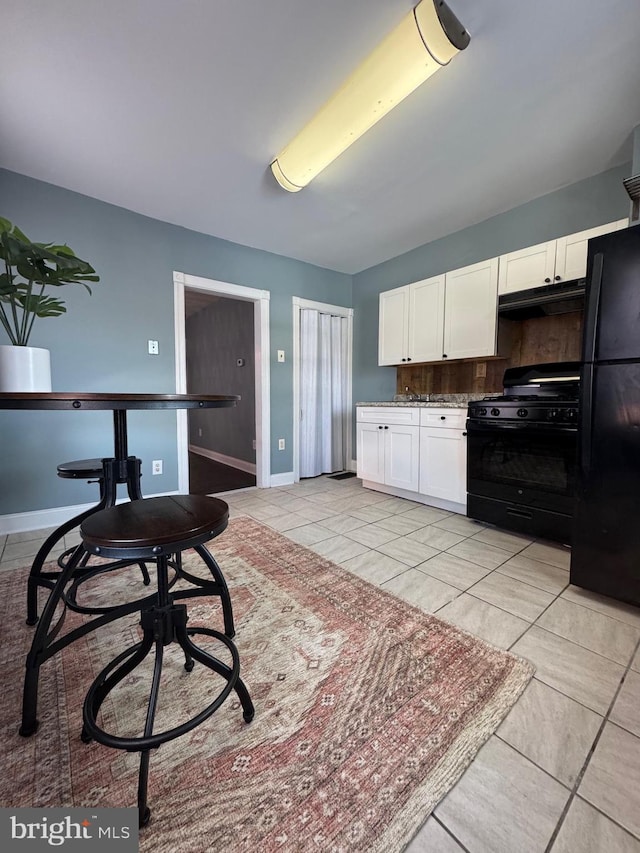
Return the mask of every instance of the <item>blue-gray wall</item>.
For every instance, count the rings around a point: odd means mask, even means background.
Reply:
[[[65,287],[59,294],[67,301],[68,313],[59,318],[36,321],[30,344],[51,350],[53,390],[175,393],[173,270],[271,291],[271,467],[274,474],[292,470],[292,295],[349,307],[351,303],[351,277],[273,254],[252,249],[155,220],[6,170],[0,170],[0,214],[15,223],[34,241],[67,243],[78,255],[93,264],[101,278],[90,297],[82,288]],[[111,413],[23,412],[0,412],[2,451],[0,455],[0,515],[88,502],[93,499],[96,487],[57,478],[54,466],[63,461],[110,454],[112,450]],[[129,412],[129,452],[143,458],[143,491],[145,495],[177,489],[176,412]],[[151,459],[164,459],[164,475],[150,476]],[[159,340],[159,356],[147,355],[147,339]],[[276,351],[284,348],[288,357],[284,365],[276,362]],[[285,437],[287,451],[277,451],[277,438]]]
[[[446,237],[432,242],[355,275],[353,280],[354,335],[353,376],[354,401],[390,400],[395,392],[395,367],[377,367],[378,325],[378,305],[380,292],[532,245],[630,216],[629,199],[622,181],[631,174],[631,164],[610,170],[547,195]]]
[[[38,322],[31,343],[51,349],[54,390],[175,392],[172,271],[176,270],[266,290],[271,292],[271,457],[273,474],[292,470],[291,451],[277,452],[277,439],[284,436],[287,448],[292,448],[292,295],[354,308],[354,359],[353,384],[355,401],[390,399],[395,391],[395,369],[377,366],[378,295],[382,291],[543,241],[628,216],[630,203],[621,181],[632,173],[630,164],[587,179],[410,252],[351,277],[177,227],[0,169],[0,214],[15,222],[34,240],[67,242],[79,255],[94,264],[102,279],[90,297],[81,289],[66,288],[69,313],[65,317]],[[90,487],[55,477],[55,463],[69,459],[103,455],[111,449],[110,413],[28,413],[0,412],[3,451],[0,455],[0,515],[91,501]],[[143,457],[143,492],[147,494],[177,489],[175,412],[130,412],[130,451]],[[166,474],[150,478],[150,460],[164,458]],[[160,341],[160,355],[147,356],[147,339]],[[289,354],[284,365],[275,360],[278,348]]]

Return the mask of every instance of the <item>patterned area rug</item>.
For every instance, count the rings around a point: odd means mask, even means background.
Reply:
[[[149,791],[151,823],[141,831],[140,850],[158,853],[262,853],[292,851],[392,853],[403,849],[509,711],[533,674],[531,665],[401,601],[249,518],[238,517],[212,545],[231,590],[243,676],[256,707],[255,721],[245,725],[235,692],[207,722],[152,752]],[[92,678],[118,651],[137,641],[136,620],[103,628],[76,642],[44,665],[41,676],[38,735],[25,739],[18,736],[24,658],[33,632],[23,624],[26,569],[3,574],[3,688],[0,701],[3,752],[0,797],[2,806],[135,806],[139,755],[80,741],[82,699]],[[198,666],[187,674],[182,657],[168,648],[156,731],[177,724],[210,702],[219,678]],[[115,734],[138,734],[148,694],[147,674],[137,669],[103,705],[103,725]],[[104,576],[84,598],[95,603],[133,592],[140,581],[137,569]],[[221,611],[215,599],[189,604],[190,625],[205,624],[222,629]],[[193,552],[184,561],[191,572],[204,573]]]

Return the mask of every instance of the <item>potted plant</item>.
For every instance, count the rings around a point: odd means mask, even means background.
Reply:
[[[90,264],[78,258],[69,246],[31,242],[20,229],[5,218],[0,217],[0,257],[4,262],[4,272],[0,272],[0,323],[9,337],[10,345],[0,345],[0,391],[51,391],[49,350],[28,346],[35,318],[56,317],[66,312],[65,302],[44,292],[47,288],[80,282],[91,294],[88,282],[98,282],[99,278]]]

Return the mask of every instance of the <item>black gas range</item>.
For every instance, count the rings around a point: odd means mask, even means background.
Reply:
[[[492,396],[468,403],[468,418],[510,420],[539,423],[554,423],[572,425],[577,424],[580,369],[580,363],[565,362],[560,364],[538,365],[507,369],[503,377],[504,395]]]
[[[467,431],[467,516],[536,537],[569,543],[571,539],[575,484],[580,363],[565,362],[506,369],[503,380],[504,394],[470,402],[468,406]]]

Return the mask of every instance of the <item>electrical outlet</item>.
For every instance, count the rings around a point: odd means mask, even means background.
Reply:
[[[475,374],[476,378],[486,378],[487,367],[486,362],[477,362],[476,367]]]
[[[278,449],[281,451],[285,449],[285,440],[284,438],[280,438],[278,441]]]
[[[152,475],[159,475],[163,473],[163,460],[152,460]]]
[[[158,341],[148,340],[148,353],[152,355],[157,355],[159,351]]]

